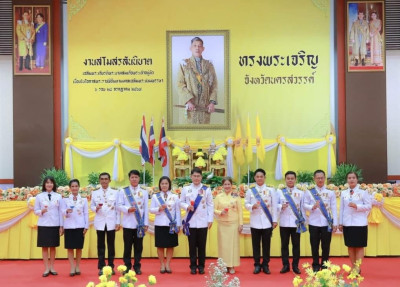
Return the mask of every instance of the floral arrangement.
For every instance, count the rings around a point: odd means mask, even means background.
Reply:
[[[326,287],[335,286],[341,287],[348,286],[357,287],[364,279],[359,273],[361,261],[357,261],[356,266],[352,271],[349,265],[343,264],[342,268],[338,265],[333,264],[329,261],[325,261],[324,266],[327,268],[321,270],[317,272],[314,272],[310,264],[305,262],[302,266],[306,274],[306,278],[302,279],[300,276],[296,276],[293,280],[293,286],[298,287],[312,287],[316,286],[321,287]],[[348,275],[346,276],[345,271]]]
[[[207,281],[206,282],[206,286],[209,287],[224,287],[222,286],[231,287],[239,287],[240,285],[240,280],[236,277],[229,281],[229,277],[227,274],[227,268],[222,258],[218,258],[217,263],[211,263],[208,269],[209,269],[209,276],[206,276]]]
[[[85,287],[116,287],[120,286],[121,287],[134,287],[136,282],[138,281],[136,275],[135,271],[130,270],[126,273],[127,267],[123,265],[121,265],[116,268],[120,274],[119,281],[120,285],[116,282],[111,280],[112,273],[112,269],[109,265],[102,268],[103,275],[99,276],[100,283],[96,284],[96,286],[94,282],[89,282]],[[155,276],[151,275],[148,278],[149,285],[156,285],[156,280]],[[141,284],[137,287],[145,287],[145,284]]]
[[[200,156],[195,162],[195,167],[203,168],[206,167],[206,163],[204,159],[202,159],[204,158]]]
[[[189,158],[187,154],[185,152],[181,151],[178,156],[177,159],[179,161],[187,161]]]
[[[376,202],[383,202],[384,197],[400,197],[400,184],[392,184],[388,183],[382,184],[363,184],[359,187],[368,191],[373,197]],[[24,187],[18,188],[0,189],[0,200],[7,201],[25,201],[31,197],[35,197],[38,193],[42,192],[39,186],[33,187]],[[88,186],[80,188],[79,193],[82,197],[90,200],[92,191],[101,187],[99,185],[95,186],[89,185]],[[244,198],[249,186],[245,184],[241,184],[239,185],[233,185],[233,195],[239,196]],[[224,191],[219,181],[209,181],[210,182],[205,182],[205,184],[211,186],[213,197]],[[336,197],[340,197],[341,192],[349,187],[347,184],[338,186],[331,184],[327,184],[326,188],[335,191]],[[61,186],[56,190],[64,197],[68,197],[70,193],[68,186]],[[186,181],[182,184],[178,183],[174,181],[173,192],[180,195],[182,186],[186,185]],[[315,184],[299,184],[295,187],[303,191],[314,188]],[[151,187],[141,186],[143,188],[147,190],[150,198],[154,193],[158,192],[158,187],[156,186]],[[284,188],[284,184],[279,184],[276,188],[280,189]],[[219,179],[221,177],[214,177],[215,179]],[[187,178],[188,183],[191,178]],[[111,188],[118,189],[117,187],[113,187]]]
[[[212,157],[213,160],[216,161],[222,161],[223,159],[223,158],[222,154],[217,151],[217,153],[216,151]]]

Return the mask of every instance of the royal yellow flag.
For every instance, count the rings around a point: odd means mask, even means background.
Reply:
[[[243,142],[242,136],[241,127],[239,119],[237,121],[235,138],[234,141],[235,141],[234,156],[236,163],[240,166],[244,164],[245,160],[242,141]]]
[[[257,113],[256,122],[256,140],[257,152],[257,156],[260,162],[263,162],[265,155],[265,151],[263,139],[260,123],[259,117]]]
[[[253,158],[253,153],[251,139],[251,132],[249,116],[248,117],[247,121],[246,134],[246,159],[248,164],[250,164],[252,162]]]

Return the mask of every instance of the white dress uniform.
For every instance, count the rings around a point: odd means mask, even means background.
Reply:
[[[128,212],[128,209],[132,207],[130,202],[127,197],[123,188],[119,190],[117,209],[123,214],[122,220],[122,224],[123,228],[136,229],[138,224],[135,214],[135,212]],[[144,225],[148,227],[148,192],[144,189],[139,186],[134,187],[130,185],[129,188],[131,193],[134,198],[136,203],[139,208],[140,215],[144,220]]]
[[[251,230],[254,265],[257,267],[269,268],[270,254],[270,244],[273,228],[273,227],[269,219],[263,210],[261,206],[255,209],[251,209],[258,201],[250,188],[246,193],[245,200],[245,207],[250,213],[250,224]],[[261,198],[267,206],[272,216],[272,223],[276,223],[278,218],[277,213],[277,196],[275,191],[273,188],[267,187],[265,184],[261,186],[256,185],[255,187]],[[263,259],[262,264],[260,260],[261,256],[260,243],[261,242],[263,253],[262,255]]]
[[[372,207],[371,198],[366,190],[361,190],[358,184],[354,189],[349,189],[342,191],[340,201],[340,205],[339,224],[343,226],[343,230],[345,242],[345,245],[349,247],[367,247],[368,227],[368,215]],[[358,208],[349,207],[350,201],[356,204]]]
[[[58,247],[60,238],[59,233],[59,227],[63,225],[63,216],[61,210],[61,203],[62,199],[61,195],[53,191],[49,192],[42,192],[36,196],[34,208],[34,213],[39,216],[38,223],[38,228],[37,247]],[[47,212],[42,215],[42,209],[47,208]]]
[[[312,266],[314,271],[318,271],[321,267],[325,268],[323,264],[329,260],[330,248],[332,233],[333,232],[328,230],[328,221],[319,207],[313,210],[313,206],[317,203],[310,190],[307,190],[304,195],[304,209],[309,212],[308,222],[309,224],[310,242],[313,260]],[[321,187],[316,186],[315,189],[321,200],[320,204],[324,204],[329,214],[333,221],[333,227],[338,225],[337,213],[336,196],[334,191],[328,190],[325,186]],[[321,244],[322,254],[321,261],[319,261],[319,247]]]
[[[212,194],[210,188],[204,190],[202,184],[196,186],[193,184],[183,187],[180,198],[180,207],[186,211],[185,221],[188,215],[187,208],[191,205],[191,201],[195,201],[199,193],[202,197],[202,198],[194,214],[189,222],[190,226],[189,228],[190,234],[188,237],[189,244],[190,266],[191,270],[194,271],[198,268],[200,273],[204,274],[206,251],[206,244],[208,228],[208,224],[213,222],[214,216],[214,207]]]
[[[84,242],[84,238],[83,229],[89,229],[88,203],[86,198],[82,198],[79,194],[76,196],[74,201],[74,197],[71,193],[68,198],[63,198],[62,203],[61,210],[64,217],[65,247],[67,249],[82,249]],[[71,213],[66,212],[68,209],[72,209]]]
[[[165,211],[159,211],[161,204],[158,199],[157,194],[153,194],[151,201],[150,212],[155,214],[155,219],[154,223],[155,227],[155,247],[165,248],[176,247],[178,244],[178,237],[176,233],[170,234],[170,221]],[[172,218],[176,223],[177,228],[181,226],[181,214],[179,196],[169,191],[167,193],[161,192],[159,193],[162,198],[167,206],[167,208]]]
[[[109,187],[107,190],[103,190],[102,188],[95,190],[92,193],[91,205],[91,209],[95,214],[94,222],[94,226],[96,230],[104,231],[106,226],[108,231],[115,230],[115,226],[120,224],[120,212],[117,211],[117,207],[118,191],[113,189]],[[100,210],[96,213],[96,207],[99,203],[103,204]]]
[[[133,246],[134,252],[134,264],[133,266],[136,273],[141,270],[141,260],[143,248],[143,237],[138,237],[137,232],[138,223],[135,213],[137,212],[127,212],[132,206],[125,192],[125,188],[119,190],[118,205],[118,210],[122,212],[123,216],[122,221],[123,230],[124,250],[123,256],[124,264],[129,271],[132,267],[131,256]],[[138,186],[134,187],[130,184],[129,191],[134,199],[138,208],[137,210],[143,220],[144,226],[148,226],[148,191]]]
[[[101,188],[92,192],[91,209],[95,213],[94,226],[97,232],[98,267],[101,270],[105,265],[105,238],[107,235],[108,262],[108,266],[114,268],[115,246],[115,226],[120,224],[120,213],[117,209],[118,191],[108,187],[105,191]],[[101,208],[96,212],[96,207],[98,204],[102,204]]]
[[[304,209],[310,212],[308,219],[309,225],[320,227],[328,227],[328,222],[322,212],[320,208],[312,209],[316,202],[313,195],[312,196],[311,191],[307,190],[304,195]],[[316,186],[315,189],[322,200],[328,212],[333,220],[333,225],[336,226],[338,225],[337,213],[336,196],[334,191],[328,189],[324,186],[320,188]]]
[[[297,218],[295,214],[290,205],[284,209],[281,206],[287,202],[282,190],[278,189],[277,191],[279,199],[278,202],[278,210],[280,214],[280,221],[279,219],[281,242],[281,248],[282,262],[284,267],[289,268],[289,244],[290,238],[292,243],[292,252],[293,256],[292,265],[293,269],[298,268],[299,261],[300,257],[300,233],[297,233],[297,226],[296,222]],[[303,204],[304,192],[300,190],[295,187],[291,188],[286,187],[287,192],[288,191],[292,198],[300,215],[305,219],[305,214]]]

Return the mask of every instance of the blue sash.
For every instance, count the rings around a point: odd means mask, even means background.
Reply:
[[[194,205],[194,209],[193,211],[189,211],[187,215],[186,220],[182,220],[182,230],[185,235],[188,236],[190,235],[189,229],[190,225],[189,222],[191,218],[195,212],[200,203],[202,199],[202,195],[198,194],[195,200]],[[207,186],[204,186],[203,184],[202,188],[205,192],[207,190]]]
[[[133,196],[132,195],[129,187],[126,187],[124,190],[127,198],[130,203],[130,205],[136,209],[134,213],[137,221],[137,235],[139,238],[143,238],[145,236],[144,223],[144,217],[145,215],[143,211],[143,218],[140,214],[139,208]]]
[[[174,218],[172,218],[172,216],[167,207],[166,209],[165,207],[164,211],[166,214],[170,222],[169,224],[170,228],[169,233],[171,234],[175,233],[177,234],[179,230],[178,230],[177,226],[176,217]],[[162,193],[160,192],[155,194],[160,204],[163,205],[165,204],[165,202],[160,193]]]
[[[296,232],[298,233],[302,233],[308,230],[307,229],[305,226],[305,220],[301,213],[297,208],[295,203],[294,202],[292,197],[288,192],[286,188],[284,188],[283,190],[282,188],[282,192],[297,219],[296,220],[295,222],[297,226],[297,228]]]
[[[319,206],[322,213],[327,220],[328,222],[328,232],[332,232],[333,220],[328,211],[323,201],[319,195],[318,194],[315,188],[314,188],[310,190],[311,193],[314,198],[315,201],[319,201],[320,203],[320,205]]]
[[[259,201],[262,208],[265,214],[269,220],[271,224],[271,227],[273,227],[273,221],[272,216],[267,206],[259,194],[256,188],[255,187],[251,188],[251,189],[255,198]]]

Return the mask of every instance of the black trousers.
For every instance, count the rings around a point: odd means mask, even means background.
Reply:
[[[292,267],[298,267],[300,256],[300,233],[296,232],[297,228],[295,227],[280,227],[281,246],[281,250],[282,262],[284,266],[289,266],[289,241],[291,237],[292,247],[292,252],[293,256]]]
[[[207,238],[208,228],[189,228],[190,235],[188,237],[189,246],[190,266],[191,269],[199,268],[200,269],[204,269],[205,267],[206,247],[206,242]]]
[[[105,260],[105,238],[107,235],[108,262],[108,266],[114,268],[115,248],[115,230],[111,230],[109,231],[107,230],[107,226],[105,226],[105,230],[103,231],[97,230],[97,241],[98,263],[98,269],[102,269],[106,265]]]
[[[329,260],[330,248],[332,233],[328,231],[328,226],[321,227],[309,225],[310,241],[313,260],[312,267],[318,269],[322,267],[323,269],[323,262]],[[322,255],[321,262],[319,262],[319,248],[321,242]]]
[[[139,269],[141,268],[141,264],[140,262],[142,257],[143,245],[143,238],[139,238],[137,235],[137,229],[123,228],[124,251],[123,256],[124,265],[128,268],[126,269],[129,270],[132,268],[131,258],[132,250],[132,246],[134,250],[134,264],[133,266],[135,270]]]
[[[254,266],[262,266],[260,265],[267,267],[269,266],[270,256],[270,245],[272,233],[272,228],[261,229],[251,228],[252,243]],[[262,246],[262,254],[263,260],[262,264],[260,264],[260,242]]]

